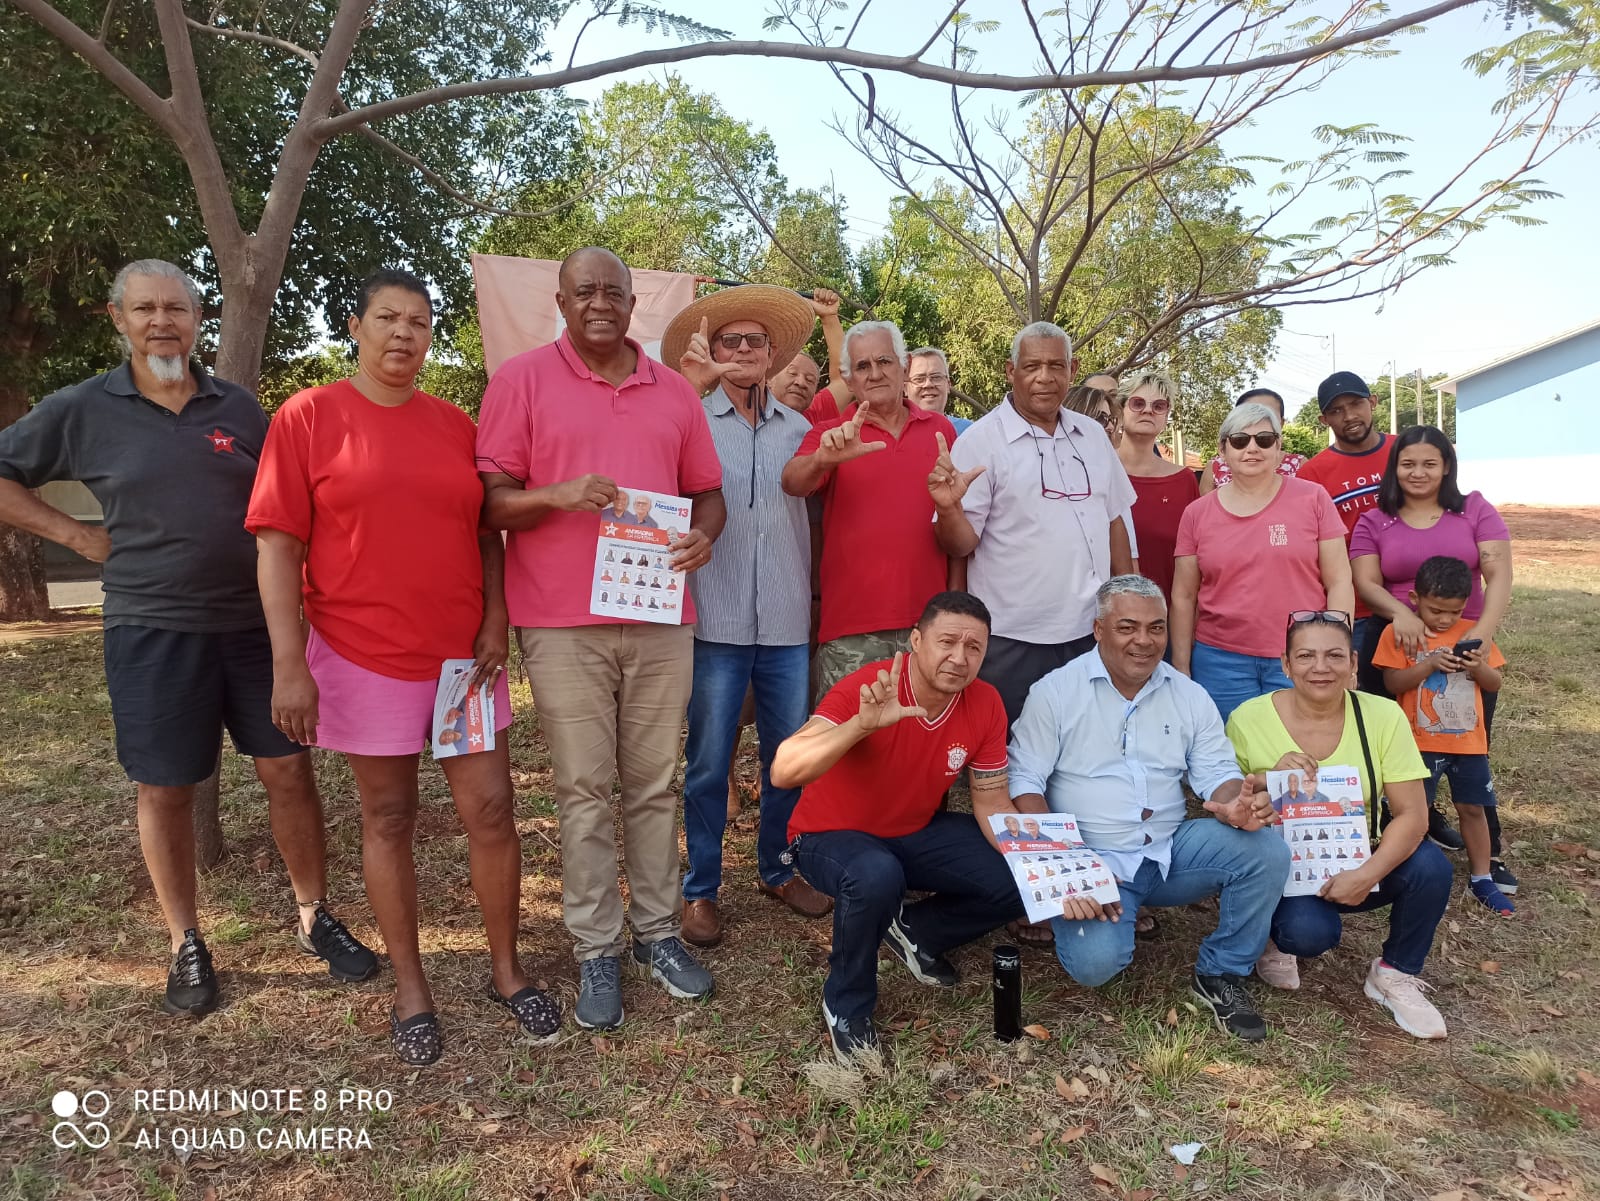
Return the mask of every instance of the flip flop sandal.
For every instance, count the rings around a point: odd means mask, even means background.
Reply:
[[[516,1017],[525,1039],[535,1045],[547,1045],[559,1039],[561,1028],[561,1010],[558,1002],[546,993],[532,986],[527,986],[508,998],[500,995],[491,979],[486,990],[488,998],[493,1002],[511,1011]]]
[[[1054,929],[1048,922],[1036,924],[1014,922],[1007,925],[1007,932],[1020,946],[1043,950],[1048,950],[1054,947]]]
[[[432,1012],[422,1012],[402,1021],[391,1009],[391,1043],[398,1057],[406,1064],[417,1067],[430,1065],[439,1059],[443,1050],[442,1033],[436,1014]]]

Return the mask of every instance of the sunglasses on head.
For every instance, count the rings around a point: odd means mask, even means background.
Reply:
[[[1278,441],[1280,436],[1276,433],[1268,431],[1253,434],[1245,433],[1237,433],[1229,435],[1225,440],[1228,445],[1237,450],[1244,450],[1253,440],[1258,447],[1264,449],[1272,448]]]
[[[1325,623],[1342,625],[1347,628],[1351,628],[1351,619],[1349,613],[1333,610],[1298,610],[1289,612],[1287,627],[1308,623]]]
[[[741,341],[745,342],[753,349],[760,349],[766,347],[769,341],[768,335],[763,332],[752,332],[750,333],[725,333],[717,335],[716,340],[724,349],[732,351],[739,348]]]

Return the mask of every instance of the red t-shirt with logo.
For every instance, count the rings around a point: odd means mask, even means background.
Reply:
[[[469,657],[483,616],[483,567],[477,538],[484,491],[474,462],[475,427],[468,414],[440,399],[418,391],[403,406],[385,407],[369,400],[347,380],[298,393],[283,404],[270,425],[244,524],[252,534],[266,528],[281,530],[307,544],[302,597],[307,620],[341,656],[377,674],[413,682],[437,677],[443,658]]]
[[[839,421],[840,411],[830,387],[824,387],[816,393],[804,414],[813,426]]]
[[[993,771],[1007,768],[1005,708],[995,687],[977,679],[954,698],[938,719],[908,718],[868,735],[845,753],[835,765],[805,788],[789,822],[788,835],[837,830],[855,830],[883,838],[899,837],[924,829],[936,811],[946,790],[963,770]],[[878,671],[891,668],[887,660],[870,664],[844,677],[818,704],[815,715],[837,726],[859,713],[861,685],[877,680]],[[906,706],[918,704],[909,667],[901,676],[899,698]]]
[[[1321,486],[1328,492],[1344,525],[1347,548],[1359,517],[1368,510],[1376,508],[1382,479],[1392,447],[1391,435],[1381,433],[1378,445],[1367,452],[1348,452],[1329,446],[1304,462],[1296,475]],[[1357,596],[1355,617],[1359,619],[1371,616],[1372,612]]]
[[[915,624],[929,599],[947,587],[948,561],[935,533],[935,508],[926,482],[939,453],[935,434],[943,433],[947,447],[956,440],[955,429],[946,417],[907,404],[908,418],[896,439],[870,421],[862,425],[861,441],[882,443],[887,447],[842,464],[826,474],[817,494],[823,498],[819,643],[854,634],[907,629]],[[841,422],[813,424],[796,453],[797,458],[816,453],[823,433]]]

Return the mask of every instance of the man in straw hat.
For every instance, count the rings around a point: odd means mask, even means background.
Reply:
[[[484,397],[476,447],[489,525],[509,531],[504,588],[550,753],[560,820],[564,920],[574,940],[582,978],[574,1019],[587,1029],[611,1029],[622,1022],[621,956],[626,946],[611,803],[612,779],[619,780],[634,961],[675,998],[700,998],[713,992],[713,978],[684,947],[679,938],[677,803],[672,787],[683,715],[691,689],[693,604],[685,598],[682,626],[590,614],[590,584],[601,511],[612,508],[620,487],[692,498],[691,526],[668,544],[673,569],[692,572],[705,568],[724,520],[721,470],[696,392],[679,373],[651,360],[628,332],[635,302],[630,271],[612,251],[589,246],[570,254],[561,266],[556,300],[567,326],[557,341],[510,359],[496,372]]]
[[[799,790],[774,788],[768,772],[777,747],[807,720],[811,545],[806,502],[782,492],[779,476],[811,427],[803,417],[777,400],[767,383],[799,352],[813,328],[813,306],[790,289],[754,284],[722,289],[695,301],[673,319],[663,338],[662,353],[699,389],[723,473],[729,510],[715,560],[689,580],[698,615],[694,646],[694,679],[688,714],[684,808],[689,869],[683,880],[682,938],[698,946],[715,946],[724,933],[719,908],[728,767],[738,737],[740,710],[748,688],[753,690],[762,769],[758,844],[758,889],[806,916],[823,917],[832,904],[780,860]]]
[[[818,662],[819,696],[866,663],[888,658],[907,647],[909,635],[929,598],[947,588],[948,561],[936,535],[928,479],[942,448],[954,442],[957,434],[946,416],[909,405],[904,397],[908,356],[903,335],[894,323],[872,321],[855,324],[845,335],[842,364],[857,405],[837,421],[814,426],[783,473],[783,488],[792,496],[822,495],[824,505]]]

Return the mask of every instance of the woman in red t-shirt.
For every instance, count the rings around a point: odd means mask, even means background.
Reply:
[[[521,863],[505,730],[512,720],[505,674],[508,646],[501,538],[479,525],[483,494],[474,459],[475,426],[465,412],[414,387],[431,343],[432,305],[425,285],[409,272],[380,271],[362,285],[349,325],[360,365],[351,379],[301,392],[284,403],[269,429],[245,524],[258,538],[260,588],[274,654],[273,722],[296,741],[346,753],[361,796],[365,886],[396,975],[390,1039],[403,1062],[422,1066],[440,1057],[442,1036],[420,959],[413,850],[420,750],[431,741],[435,700],[445,659],[473,659],[471,686],[493,685],[494,748],[439,759],[467,834],[472,881],[482,911],[492,963],[488,997],[513,1011],[526,1035],[543,1042],[559,1036],[560,1012],[556,1002],[531,984],[517,958]]]
[[[1336,611],[1348,618],[1354,607],[1354,589],[1344,541],[1344,526],[1328,493],[1317,484],[1277,474],[1282,452],[1277,416],[1267,406],[1249,403],[1237,406],[1223,422],[1218,442],[1231,473],[1230,481],[1187,507],[1179,523],[1169,624],[1173,666],[1202,685],[1226,720],[1239,703],[1287,686],[1281,655],[1287,617],[1295,611]]]
[[[1122,438],[1117,452],[1138,497],[1132,511],[1140,572],[1159,585],[1170,607],[1177,533],[1183,511],[1199,496],[1195,474],[1183,465],[1166,460],[1156,449],[1157,439],[1166,432],[1177,399],[1174,385],[1166,375],[1148,370],[1131,379],[1122,412]]]

